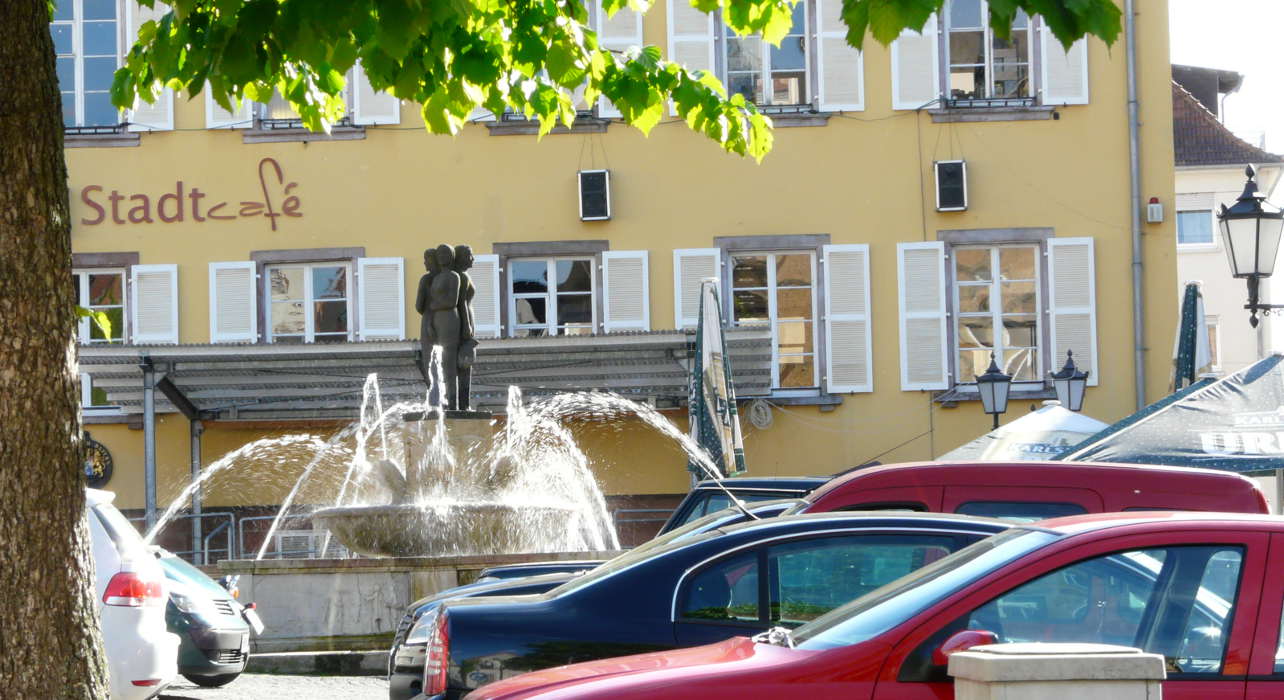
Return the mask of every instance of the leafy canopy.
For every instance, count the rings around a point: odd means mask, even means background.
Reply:
[[[587,0],[174,0],[171,11],[159,20],[145,23],[112,87],[113,102],[129,108],[137,96],[152,103],[162,85],[194,95],[206,89],[225,110],[245,99],[267,103],[275,90],[289,101],[310,130],[325,130],[346,112],[341,96],[347,72],[359,61],[373,88],[419,104],[429,133],[456,134],[476,107],[498,114],[510,109],[539,121],[541,137],[559,122],[569,127],[575,116],[574,91],[585,84],[584,99],[590,106],[602,98],[610,99],[628,123],[646,133],[660,121],[670,100],[689,127],[709,137],[728,151],[761,160],[772,147],[771,120],[740,94],[729,95],[713,73],[689,70],[664,58],[656,46],[634,47],[622,53],[604,49],[590,26]],[[1120,32],[1121,13],[1112,0],[989,0],[991,27],[1005,37],[1017,10],[1042,16],[1055,36],[1066,46],[1084,35],[1095,35],[1112,44]],[[849,43],[860,49],[867,34],[887,45],[905,28],[919,29],[946,0],[840,0]],[[795,0],[678,0],[716,16],[738,34],[758,33],[776,46],[789,29]],[[645,13],[651,0],[600,0],[608,17],[625,7]],[[139,0],[150,8],[157,0]]]

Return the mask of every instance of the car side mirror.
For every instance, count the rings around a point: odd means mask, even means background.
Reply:
[[[948,665],[948,658],[951,654],[977,646],[997,643],[999,637],[993,632],[982,630],[963,630],[951,636],[932,653],[932,664],[940,666]]]

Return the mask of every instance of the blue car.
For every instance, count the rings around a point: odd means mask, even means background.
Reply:
[[[1011,526],[1010,522],[959,515],[883,511],[824,513],[771,518],[708,529],[700,533],[629,552],[544,594],[451,599],[419,619],[409,636],[427,639],[423,696],[454,700],[487,683],[529,671],[590,660],[711,643],[733,637],[796,627],[929,563]]]
[[[421,618],[449,600],[490,596],[527,595],[547,592],[604,563],[598,562],[547,562],[491,568],[483,571],[476,582],[446,590],[412,603],[399,623],[389,657],[389,700],[408,700],[420,692],[422,688],[427,629],[422,627],[414,634],[410,632]],[[730,508],[703,516],[641,545],[630,552],[633,556],[719,528],[752,519],[772,518],[801,503],[799,499],[782,499],[745,505],[746,511]],[[497,572],[510,578],[499,578]],[[566,565],[569,569],[557,569]],[[543,571],[554,569],[550,574]]]

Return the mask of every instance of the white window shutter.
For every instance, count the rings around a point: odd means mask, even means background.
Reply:
[[[359,340],[400,340],[405,338],[405,304],[404,259],[399,257],[382,257],[378,258],[358,258],[358,282],[360,306]]]
[[[641,46],[643,42],[643,32],[642,15],[627,7],[616,12],[614,16],[608,18],[602,7],[602,2],[593,2],[595,27],[600,47],[619,54],[633,46]],[[598,102],[598,115],[604,118],[618,118],[622,116],[620,111],[606,99],[600,98]]]
[[[684,65],[690,71],[714,71],[715,24],[712,13],[704,13],[691,5],[691,0],[667,0],[668,50],[667,60]],[[675,105],[670,105],[671,114],[677,114]]]
[[[674,251],[674,316],[676,328],[695,328],[699,321],[700,289],[701,282],[707,278],[721,279],[721,250],[717,247],[703,249],[678,249]]]
[[[826,285],[825,291],[824,320],[826,331],[826,391],[830,393],[872,392],[872,353],[870,309],[869,246],[863,244],[823,245],[823,260]]]
[[[846,37],[847,27],[841,18],[842,0],[816,0],[817,23],[816,47],[819,70],[818,93],[818,107],[821,112],[844,111],[863,111],[864,105],[863,53],[848,44]]]
[[[602,255],[604,296],[604,313],[603,330],[607,333],[626,331],[650,331],[649,302],[649,260],[648,251],[604,251]]]
[[[1068,52],[1045,25],[1041,23],[1042,57],[1041,83],[1042,89],[1042,104],[1047,105],[1087,104],[1089,100],[1088,65],[1088,48],[1086,39],[1081,39],[1073,43]]]
[[[355,123],[361,125],[394,125],[400,123],[400,99],[385,91],[376,91],[371,85],[359,61],[351,72],[354,84],[351,94],[354,103],[351,107]]]
[[[235,262],[209,262],[209,288],[210,342],[215,343],[252,343],[257,341],[257,270],[254,261],[239,261]]]
[[[900,110],[918,110],[940,97],[939,56],[936,15],[932,15],[920,32],[906,30],[892,43],[891,50],[893,108]]]
[[[131,267],[131,312],[133,342],[139,344],[175,344],[179,343],[177,264],[152,264],[148,265],[135,265]]]
[[[475,288],[475,295],[473,300],[474,334],[477,338],[498,338],[501,334],[500,301],[501,297],[499,256],[494,254],[476,254],[473,267],[467,272]]]
[[[1096,326],[1094,240],[1089,237],[1077,238],[1053,238],[1048,240],[1049,274],[1049,309],[1052,349],[1050,367],[1057,371],[1065,362],[1067,350],[1073,350],[1076,366],[1082,371],[1089,371],[1088,385],[1097,387],[1099,380]]]
[[[948,359],[946,295],[945,290],[945,250],[943,242],[922,242],[918,243],[899,243],[897,248],[900,319],[901,386],[903,391],[918,390],[943,390],[948,388]]]
[[[130,131],[153,131],[174,130],[174,91],[168,88],[163,88],[153,104],[136,98],[133,108],[127,111],[126,117]],[[139,28],[149,20],[159,21],[171,8],[157,1],[152,8],[143,7],[133,0],[126,1],[127,14],[126,45],[120,54],[125,55],[136,40]]]
[[[206,88],[204,95],[205,101],[206,129],[232,129],[249,128],[253,126],[253,108],[255,103],[248,99],[243,99],[238,109],[234,113],[220,107]]]

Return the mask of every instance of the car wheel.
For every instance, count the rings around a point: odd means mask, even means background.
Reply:
[[[238,677],[241,673],[234,673],[206,676],[183,674],[189,681],[199,686],[208,688],[219,687],[229,684]]]

